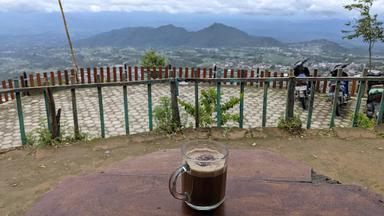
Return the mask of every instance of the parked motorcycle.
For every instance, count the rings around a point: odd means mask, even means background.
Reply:
[[[310,83],[306,81],[298,81],[297,83],[296,81],[295,91],[295,95],[297,95],[299,100],[300,100],[302,107],[305,111],[308,108],[309,94]],[[299,61],[294,64],[294,76],[298,78],[303,77],[308,77],[310,76],[310,72],[307,66],[306,68],[304,65],[308,60],[308,58],[302,61]]]
[[[366,113],[367,117],[371,118],[375,118],[377,119],[380,109],[380,107],[382,96],[384,89],[384,81],[369,81],[368,84],[368,95],[366,107]],[[379,73],[368,73],[368,76],[379,77],[380,77],[384,76],[383,72]]]
[[[341,107],[342,105],[346,105],[348,100],[349,100],[349,82],[347,81],[341,81],[339,90],[337,94],[338,94],[338,98],[336,108],[336,115],[340,117],[341,111],[340,113]],[[330,73],[332,77],[337,77],[338,73],[338,72],[341,68],[342,71],[342,77],[348,77],[348,73],[345,70],[345,68],[350,65],[348,64],[339,64],[334,67]],[[328,94],[332,102],[335,94],[336,87],[336,83],[337,82],[333,81],[329,83]]]

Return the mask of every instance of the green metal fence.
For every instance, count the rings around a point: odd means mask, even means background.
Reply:
[[[354,112],[354,116],[351,127],[355,127],[357,122],[357,117],[360,111],[361,102],[365,92],[367,81],[384,81],[384,78],[360,77],[362,78],[342,77],[309,77],[305,78],[285,77],[269,77],[247,78],[221,78],[221,75],[216,78],[199,78],[195,75],[191,77],[179,77],[175,70],[167,78],[157,79],[152,79],[153,75],[148,75],[146,80],[131,81],[127,81],[127,77],[119,82],[101,82],[99,75],[97,78],[97,83],[81,84],[74,84],[50,86],[43,86],[23,88],[19,86],[19,81],[15,79],[14,84],[15,88],[11,90],[7,89],[0,90],[0,94],[16,93],[16,103],[19,121],[21,139],[23,144],[27,143],[25,131],[22,105],[21,101],[22,99],[21,94],[28,92],[36,92],[43,93],[46,99],[47,88],[52,91],[63,90],[71,90],[75,135],[79,133],[77,110],[76,89],[92,88],[96,88],[99,102],[99,112],[101,137],[105,138],[105,125],[102,89],[110,87],[121,87],[123,90],[123,99],[124,103],[122,109],[124,109],[125,130],[127,135],[130,134],[129,127],[129,118],[128,114],[129,106],[127,86],[143,85],[147,85],[148,101],[147,100],[148,110],[148,126],[149,130],[153,130],[152,101],[152,86],[158,84],[164,83],[175,84],[178,89],[177,83],[182,81],[194,84],[195,90],[195,106],[197,111],[199,105],[198,101],[199,97],[199,84],[204,83],[216,85],[217,92],[216,99],[217,127],[222,127],[221,106],[221,93],[222,83],[235,83],[239,84],[239,94],[241,99],[239,107],[240,118],[238,127],[242,128],[244,120],[244,103],[248,103],[244,99],[245,89],[244,87],[246,83],[253,84],[257,83],[263,86],[262,127],[266,127],[266,123],[268,108],[268,90],[271,84],[287,82],[287,100],[285,114],[286,119],[294,117],[295,89],[296,82],[301,81],[311,82],[313,88],[311,88],[306,128],[310,130],[312,123],[312,117],[314,106],[314,102],[316,99],[316,83],[323,82],[336,82],[336,93],[341,81],[353,81],[359,83],[359,88]],[[382,97],[377,125],[382,124],[384,109],[384,97]],[[333,103],[333,107],[329,124],[331,128],[335,127],[336,103]],[[196,112],[195,121],[195,126],[199,128],[199,113]],[[46,106],[48,121],[51,121],[48,107]],[[334,94],[334,101],[337,100],[338,94]],[[174,98],[178,95],[170,93]]]

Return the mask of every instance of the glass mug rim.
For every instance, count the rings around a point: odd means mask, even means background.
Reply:
[[[224,151],[223,156],[219,158],[216,158],[213,160],[208,161],[213,163],[216,162],[223,160],[227,158],[229,154],[229,151],[227,146],[219,142],[207,140],[193,140],[195,141],[190,141],[183,144],[182,145],[181,150],[182,156],[190,161],[204,161],[195,158],[189,157],[187,154],[187,147],[190,146],[197,145],[195,144],[206,145],[209,149],[209,146],[213,145],[220,148],[220,149]]]

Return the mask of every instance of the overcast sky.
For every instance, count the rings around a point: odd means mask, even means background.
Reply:
[[[351,16],[341,6],[354,1],[350,0],[61,0],[66,11],[98,12],[101,11],[150,11],[172,13],[222,13],[237,14],[260,15],[285,16],[294,16],[334,18],[341,18]],[[58,7],[57,0],[0,0],[0,11],[42,11],[47,12],[58,11]],[[384,0],[376,0],[374,8],[374,12],[384,16]]]

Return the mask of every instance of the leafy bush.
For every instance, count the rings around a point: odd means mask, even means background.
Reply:
[[[215,88],[209,88],[211,89],[201,91],[201,96],[199,100],[199,125],[202,127],[210,127],[216,123],[216,119],[214,115],[216,112],[216,95],[217,93]],[[232,114],[226,113],[231,109],[240,103],[240,98],[231,97],[229,101],[221,105],[221,110],[222,124],[224,125],[229,121],[233,121],[238,122],[240,118],[238,114]],[[184,108],[187,113],[195,118],[196,111],[195,106],[183,100],[179,100],[180,105]]]
[[[376,123],[375,119],[374,118],[372,119],[368,118],[364,113],[359,113],[357,118],[356,127],[369,129],[373,129],[375,127]],[[352,115],[352,120],[354,117],[354,115]]]
[[[168,133],[172,133],[175,132],[180,129],[176,122],[173,121],[172,116],[171,99],[167,97],[161,97],[160,100],[160,105],[156,106],[154,109],[154,117],[157,128]]]
[[[288,131],[290,134],[297,135],[301,134],[303,130],[302,127],[302,122],[299,116],[297,115],[294,116],[294,117],[287,120],[283,117],[280,118],[278,124],[278,128]]]

